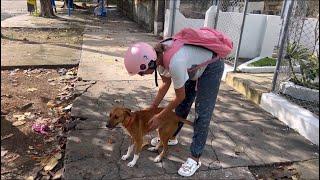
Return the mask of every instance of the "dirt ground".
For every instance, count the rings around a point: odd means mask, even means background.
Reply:
[[[45,69],[23,70],[1,71],[1,166],[1,179],[24,179],[29,177],[31,179],[47,178],[57,176],[61,176],[62,170],[62,161],[63,151],[65,144],[65,139],[63,134],[66,130],[66,124],[72,121],[70,114],[70,108],[62,109],[71,103],[74,83],[77,79],[76,74],[77,68],[67,70],[65,69],[51,70]],[[44,132],[36,131],[31,127],[35,124],[42,124],[47,126]],[[45,172],[43,168],[51,169]]]
[[[15,28],[2,28],[1,31],[2,34],[1,39],[1,45],[5,45],[9,43],[41,43],[52,44],[67,43],[70,45],[81,46],[82,42],[82,38],[83,28],[63,29],[37,29]]]

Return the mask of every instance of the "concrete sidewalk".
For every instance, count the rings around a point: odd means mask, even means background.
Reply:
[[[129,137],[119,128],[109,130],[105,128],[107,112],[116,104],[130,108],[134,111],[147,107],[155,96],[157,90],[154,85],[153,76],[146,78],[128,76],[123,66],[123,55],[127,47],[132,43],[137,41],[158,42],[157,38],[141,30],[136,24],[125,18],[121,18],[117,12],[108,13],[108,21],[98,29],[87,27],[84,35],[83,46],[78,74],[83,80],[88,80],[89,82],[76,85],[76,89],[83,94],[74,101],[71,114],[82,119],[77,121],[75,130],[69,132],[66,149],[64,179],[179,179],[182,178],[176,172],[189,155],[189,147],[192,141],[193,129],[187,126],[183,128],[178,138],[180,143],[176,146],[169,149],[170,153],[161,163],[152,162],[157,155],[144,149],[135,167],[131,168],[127,167],[128,161],[121,161],[121,157],[126,151],[129,144]],[[203,164],[200,169],[191,179],[256,179],[248,168],[252,166],[262,166],[268,164],[295,162],[302,162],[312,160],[319,161],[318,147],[314,145],[251,102],[247,101],[244,97],[222,82],[214,114],[211,122],[207,143],[201,160]],[[172,88],[162,104],[166,103],[174,96]],[[147,141],[156,136],[154,132],[147,136]],[[187,119],[194,120],[194,109]],[[319,177],[319,175],[310,175],[307,179]],[[311,172],[319,172],[314,167]],[[89,81],[95,81],[94,85]]]
[[[37,17],[27,14],[20,14],[20,15],[4,19],[1,23],[2,33],[1,40],[1,69],[30,68],[45,68],[68,67],[78,66],[80,58],[82,42],[82,33],[84,24],[93,26],[97,18],[92,15],[88,11],[82,10],[73,11],[71,16],[68,15],[65,9],[58,8],[57,10],[56,17],[50,18]],[[4,7],[1,6],[1,9],[11,9],[10,1],[4,1]],[[62,2],[57,2],[57,4],[60,8]],[[21,6],[21,0],[16,3]],[[26,9],[22,12],[27,13]],[[26,8],[26,2],[24,2]],[[16,4],[11,1],[11,3]]]

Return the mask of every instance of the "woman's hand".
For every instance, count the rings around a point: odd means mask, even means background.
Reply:
[[[159,107],[153,104],[147,108],[145,109],[150,110],[154,110],[158,108]]]
[[[153,116],[151,120],[149,120],[148,125],[148,131],[152,131],[158,128],[160,124],[161,120],[161,118],[159,114],[157,114]]]

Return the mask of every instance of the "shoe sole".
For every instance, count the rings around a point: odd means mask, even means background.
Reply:
[[[187,177],[193,176],[198,169],[200,168],[201,164],[201,162],[196,169],[191,175],[181,174],[179,170],[178,173],[180,176]]]
[[[169,144],[168,142],[168,146],[174,146],[178,144],[178,142],[174,144]],[[153,146],[157,146],[159,142],[155,144],[149,143]]]

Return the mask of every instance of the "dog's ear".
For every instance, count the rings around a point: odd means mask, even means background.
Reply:
[[[124,108],[124,112],[129,115],[131,115],[131,109],[127,108]]]

